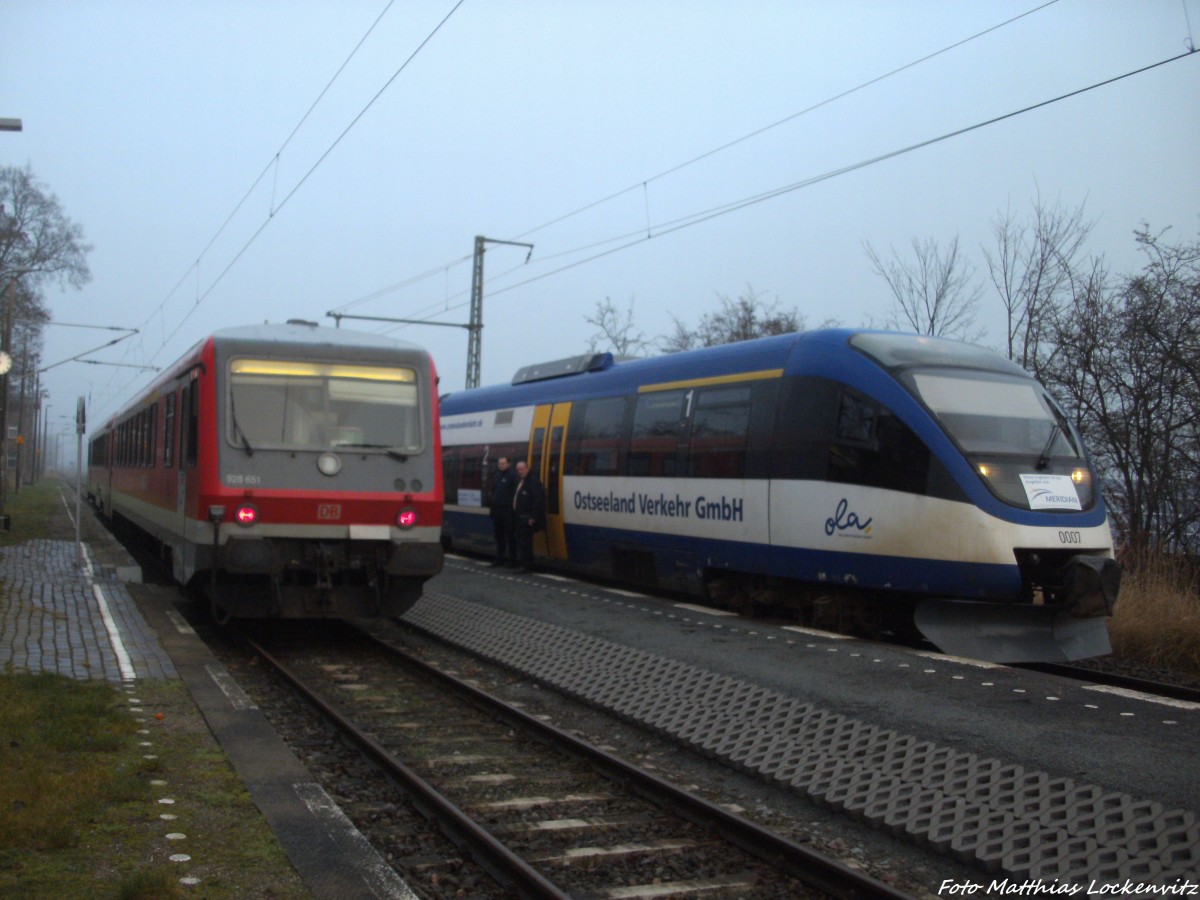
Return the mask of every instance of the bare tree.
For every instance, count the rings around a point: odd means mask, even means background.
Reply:
[[[992,220],[993,250],[984,250],[990,277],[1006,313],[1007,356],[1029,370],[1037,371],[1040,357],[1052,349],[1044,346],[1061,307],[1068,302],[1084,245],[1094,224],[1084,219],[1084,204],[1070,211],[1059,205],[1047,206],[1037,197],[1029,220],[1021,221],[1008,209]]]
[[[18,397],[15,425],[23,436],[37,400],[31,392],[29,403],[25,402],[31,379],[40,366],[42,326],[50,319],[38,285],[47,280],[78,288],[91,279],[85,256],[92,248],[84,242],[81,227],[66,217],[56,197],[37,182],[29,167],[0,167],[0,308],[5,312],[0,319],[0,339],[13,360],[13,369],[2,377],[4,386],[0,391],[0,421],[13,422],[13,393]],[[7,473],[0,481],[0,507],[4,503]],[[6,435],[0,434],[0,452],[7,458]],[[17,470],[15,486],[19,487],[22,473]],[[0,460],[0,474],[8,465]]]
[[[603,302],[597,301],[595,315],[584,320],[597,328],[598,332],[592,336],[589,342],[589,352],[596,352],[602,349],[610,349],[615,354],[621,356],[636,356],[644,353],[652,346],[642,331],[635,331],[634,320],[634,299],[630,298],[627,310],[623,313],[617,309],[611,298],[606,297]]]
[[[12,167],[0,167],[0,283],[23,272],[26,281],[36,282],[47,279],[78,288],[87,283],[91,278],[86,258],[92,247],[84,242],[81,226],[66,217],[55,195],[39,184],[28,166],[23,169]]]
[[[923,241],[913,238],[912,245],[914,260],[906,263],[893,248],[891,259],[885,261],[868,242],[863,245],[872,265],[872,271],[886,281],[892,293],[893,310],[888,323],[891,327],[909,328],[921,334],[977,341],[983,334],[974,328],[976,310],[982,289],[973,283],[974,269],[960,254],[956,235],[943,253],[933,238]]]
[[[689,329],[673,315],[674,333],[660,338],[660,345],[665,352],[676,352],[695,348],[710,347],[768,336],[791,333],[804,330],[804,320],[795,309],[779,311],[778,301],[764,301],[761,293],[747,285],[746,289],[735,301],[724,295],[718,295],[722,307],[717,312],[703,315],[696,329]]]
[[[1151,548],[1194,553],[1200,551],[1200,393],[1197,382],[1196,321],[1200,313],[1200,241],[1171,246],[1145,228],[1136,234],[1147,261],[1141,273],[1118,279],[1109,278],[1095,262],[1086,278],[1074,272],[1070,299],[1044,338],[1055,345],[1055,353],[1045,356],[1040,375],[1051,388],[1073,406],[1104,483],[1118,533],[1136,554]]]

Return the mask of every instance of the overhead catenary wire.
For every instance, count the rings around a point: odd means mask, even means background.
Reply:
[[[505,293],[644,243],[654,238],[664,236],[758,204],[979,130],[1148,72],[1195,55],[1197,51],[1190,49],[1185,52],[1021,108],[826,172],[661,223],[648,234],[639,229],[587,245],[586,250],[607,243],[624,242],[598,253],[489,292],[492,297]],[[554,254],[559,257],[581,252],[579,248]],[[446,309],[453,310],[466,305],[462,303]]]
[[[194,270],[198,276],[200,261],[220,237],[261,183],[264,177],[274,169],[277,177],[279,160],[284,151],[345,69],[392,6],[396,0],[388,0],[387,4],[317,96],[272,157],[204,247],[197,256],[196,262],[192,264],[163,300],[147,318],[141,327],[145,327],[164,306]],[[274,213],[274,198],[272,198],[272,216]]]
[[[192,306],[170,332],[164,334],[158,347],[146,361],[152,362],[189,320],[201,303],[206,299],[262,233],[275,216],[294,196],[370,109],[429,43],[466,0],[458,0],[394,72],[277,205],[272,197],[270,213],[206,288],[201,292],[199,278],[201,261],[272,168],[276,167],[281,154],[395,2],[390,0],[328,82],[257,178],[203,249],[193,264],[185,271],[176,284],[140,326],[142,330],[158,315],[183,284],[195,273],[197,284],[196,299]]]
[[[644,192],[648,185],[786,124],[927,62],[1054,5],[1060,0],[1049,0],[1042,4],[955,42],[915,60],[874,77],[714,148],[609,195],[519,234],[517,238],[524,237],[588,211],[641,188]]]
[[[637,190],[643,190],[647,225],[649,229],[649,185],[762,135],[772,130],[898,75],[1055,5],[1060,0],[1048,0],[1039,5],[956,41],[903,65],[873,77],[800,110],[672,166],[658,173],[515,235],[513,239],[523,238],[597,208]],[[391,286],[379,289],[335,308],[333,312],[343,312],[404,287],[408,287],[449,268],[464,263],[470,259],[469,255],[448,262]],[[618,237],[597,241],[592,246],[598,246],[622,239]],[[488,284],[504,276],[488,276]],[[541,256],[540,261],[544,262],[552,257]]]
[[[671,233],[774,197],[854,170],[953,136],[961,132],[954,132],[869,160],[865,160],[844,169],[835,170],[805,181],[782,186],[762,194],[740,198],[729,203],[699,211],[678,219],[652,225],[647,216],[645,225],[638,230],[591,241],[582,246],[541,257],[537,263],[543,266],[550,261],[567,257],[598,248],[605,248],[585,259],[577,260],[492,292],[503,293],[642,243],[655,236]],[[628,192],[640,188],[644,191],[647,184],[663,178],[788,122],[864,88],[897,74],[1054,5],[1058,0],[1050,0],[1031,9],[898,68],[871,79],[807,108],[740,137],[645,179],[639,180],[628,188],[523,232],[519,236],[532,234]],[[392,292],[411,286],[464,263],[470,259],[469,255],[459,257],[337,307],[338,310],[347,310],[380,298]],[[179,332],[201,302],[207,298],[269,223],[269,217],[215,279],[202,290],[197,276],[196,304],[168,335],[164,335],[161,343],[151,359],[156,358],[169,341]],[[283,199],[278,208],[282,208],[366,111],[365,107],[347,129],[330,146],[328,150]],[[465,302],[453,306],[454,301],[467,293],[451,295],[447,289],[446,297],[435,305],[443,313],[465,306]],[[517,266],[488,278],[489,283],[499,282],[521,267]],[[461,1],[446,15],[447,20],[461,5]],[[975,125],[969,128],[983,127],[991,121]],[[995,121],[1018,114],[1019,110]],[[277,209],[272,203],[272,216]]]
[[[199,306],[212,292],[254,243],[280,210],[290,201],[347,135],[449,20],[466,0],[458,1],[358,113],[277,205],[198,298],[194,306],[183,317],[164,343],[151,357],[151,362],[157,355],[191,317]]]

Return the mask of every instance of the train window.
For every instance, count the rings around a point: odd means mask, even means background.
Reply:
[[[412,368],[252,359],[236,359],[230,362],[230,389],[228,394],[226,441],[237,447],[316,450],[332,447],[352,447],[413,453],[422,450],[424,439],[421,424],[416,372]]]
[[[501,458],[508,459],[511,471],[517,460],[524,458],[528,445],[513,443],[509,444],[481,446],[477,448],[479,454],[482,458],[485,469],[485,490],[482,501],[485,506],[491,507],[491,498],[495,488],[495,483],[498,472],[498,463]]]
[[[186,436],[181,438],[181,466],[193,467],[197,464],[198,446],[198,381],[193,380],[184,388],[182,403],[183,428]]]
[[[814,377],[787,379],[776,420],[772,470],[775,477],[855,484],[958,499],[961,495],[942,465],[934,458],[922,440],[888,409],[862,393],[828,379]]]
[[[746,448],[750,422],[752,392],[750,386],[726,386],[700,390],[694,401],[688,459],[688,475],[692,477],[719,478],[740,478],[745,476]]]
[[[836,439],[830,448],[828,477],[830,481],[863,485],[915,493],[925,493],[929,482],[930,454],[924,443],[900,420],[889,410],[874,400],[846,387],[839,397]]]
[[[173,466],[175,423],[175,409],[176,397],[173,391],[164,398],[164,421],[165,425],[163,447],[163,462],[165,467],[169,468]]]
[[[457,497],[459,482],[460,449],[456,447],[444,447],[442,456],[443,482],[446,501],[453,503],[457,502]]]
[[[1082,454],[1074,432],[1061,410],[1038,383],[1027,376],[1016,378],[983,372],[937,373],[915,371],[905,377],[905,382],[914,388],[921,398],[955,440],[967,453],[1011,454],[1035,457],[1042,454],[1079,458]]]
[[[560,487],[561,483],[560,470],[561,465],[564,431],[563,426],[559,425],[552,428],[549,452],[548,471],[545,485],[547,514],[552,515],[561,515],[560,499],[561,495]]]
[[[850,443],[869,444],[874,436],[878,406],[858,393],[843,392],[839,400],[839,407],[836,436],[839,442]]]
[[[636,476],[650,476],[671,477],[677,475],[679,442],[685,421],[688,392],[677,390],[641,394],[636,398],[627,467],[628,474]]]
[[[458,493],[470,492],[473,498],[482,496],[484,470],[482,453],[464,453],[462,457],[459,472]],[[473,503],[469,505],[478,505]]]
[[[151,405],[143,413],[142,466],[154,468],[157,444],[157,405]]]
[[[542,476],[542,460],[545,437],[546,432],[544,427],[539,427],[534,430],[532,444],[533,450],[526,461],[530,469],[537,477],[540,480]],[[522,457],[519,454],[517,458],[519,461]]]
[[[587,401],[575,406],[569,430],[571,450],[567,470],[567,474],[590,475],[614,475],[618,473],[626,406],[626,397],[612,397]]]

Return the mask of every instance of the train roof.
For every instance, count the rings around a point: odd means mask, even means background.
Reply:
[[[381,335],[320,325],[308,321],[292,320],[286,323],[239,326],[214,331],[212,338],[219,343],[257,344],[286,343],[302,344],[311,347],[327,346],[340,348],[353,347],[376,349],[395,349],[424,350],[419,345]]]
[[[442,399],[454,406],[465,402],[467,412],[476,407],[485,408],[497,402],[516,405],[587,395],[593,391],[604,393],[634,388],[641,384],[701,377],[717,377],[749,370],[783,368],[794,348],[801,342],[831,338],[833,331],[793,333],[647,358],[615,360],[608,353],[582,358],[592,360],[573,371],[569,361],[525,367],[518,372],[518,380],[529,370],[558,366],[563,370],[563,377],[536,379],[522,383],[490,386],[446,394]],[[840,332],[842,339],[853,332]]]
[[[540,403],[632,390],[639,385],[725,376],[750,371],[784,369],[797,350],[843,366],[849,358],[870,359],[885,369],[914,365],[960,366],[1032,377],[1020,367],[991,350],[966,343],[934,337],[864,329],[822,329],[768,337],[642,359],[615,359],[609,354],[597,354],[523,367],[510,383],[449,393],[443,397],[443,413],[469,412],[497,405]]]
[[[272,345],[284,344],[304,347],[318,351],[322,348],[336,349],[399,350],[426,353],[424,348],[416,344],[391,338],[387,336],[325,326],[302,320],[290,320],[285,323],[268,323],[231,327],[217,330],[201,339],[167,367],[146,387],[116,410],[102,418],[103,427],[122,418],[132,410],[143,405],[184,371],[195,366],[209,343],[230,347],[261,351]]]

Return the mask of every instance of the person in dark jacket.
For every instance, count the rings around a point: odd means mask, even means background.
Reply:
[[[518,566],[518,554],[514,528],[514,507],[513,502],[518,480],[516,473],[510,466],[507,457],[500,457],[497,462],[497,472],[493,485],[490,504],[490,513],[492,520],[496,545],[496,558],[490,565],[494,567],[509,565],[514,567]]]
[[[523,571],[532,572],[533,554],[532,543],[534,534],[545,529],[545,492],[537,477],[522,459],[515,465],[519,481],[513,499],[514,522],[519,562]]]

